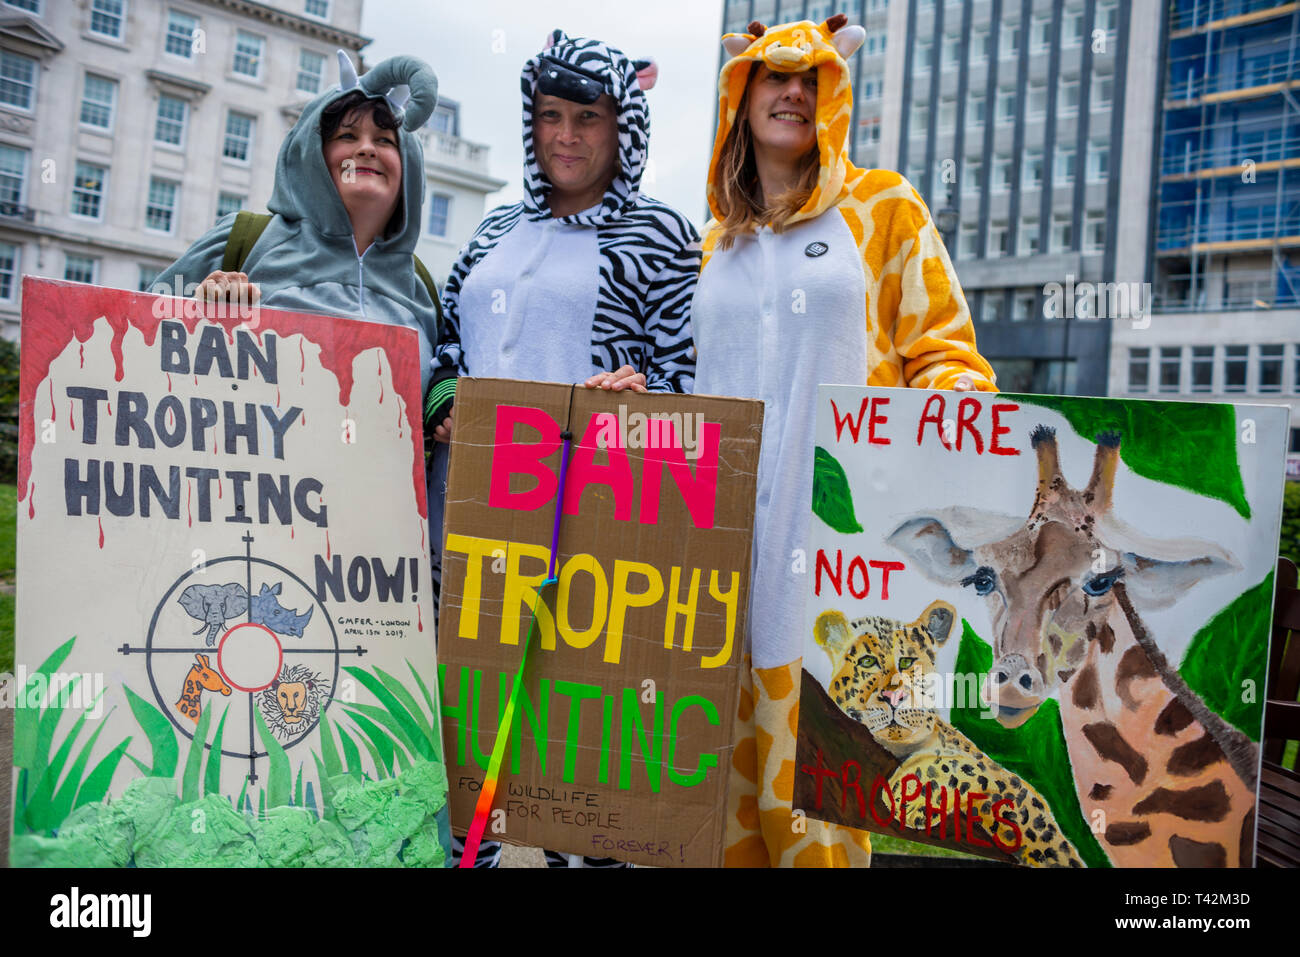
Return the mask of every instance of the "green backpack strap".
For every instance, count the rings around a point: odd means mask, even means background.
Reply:
[[[439,293],[435,283],[427,269],[417,256],[413,256],[415,272],[426,288],[434,304],[436,313],[436,320],[437,342],[441,341],[443,337],[444,325]]]
[[[222,265],[222,272],[237,272],[241,270],[251,250],[272,219],[271,214],[238,211],[224,250]]]

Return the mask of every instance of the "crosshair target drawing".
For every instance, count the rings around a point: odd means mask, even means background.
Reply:
[[[142,648],[125,644],[117,650],[124,655],[143,654],[152,691],[159,707],[183,736],[192,739],[203,709],[219,709],[225,716],[220,753],[249,761],[248,781],[257,781],[257,762],[267,757],[258,735],[256,714],[287,751],[308,738],[334,697],[343,655],[364,656],[365,648],[341,649],[331,615],[305,581],[279,563],[252,556],[253,536],[245,534],[245,555],[214,558],[178,577],[156,606]],[[209,719],[212,737],[221,718],[214,713]]]

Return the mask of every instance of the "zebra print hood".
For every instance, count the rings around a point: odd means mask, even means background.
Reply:
[[[648,152],[649,130],[648,106],[632,61],[619,50],[600,41],[582,38],[570,38],[559,29],[548,35],[548,46],[525,64],[522,74],[524,169],[524,210],[526,218],[536,220],[550,219],[549,194],[552,187],[537,161],[533,136],[533,103],[543,53],[578,67],[605,75],[608,87],[619,106],[618,125],[619,170],[597,210],[559,218],[560,222],[577,225],[598,226],[617,220],[636,204]]]

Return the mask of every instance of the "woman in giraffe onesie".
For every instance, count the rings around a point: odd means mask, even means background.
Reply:
[[[766,29],[755,21],[746,33],[722,38],[730,58],[721,70],[719,116],[707,190],[711,213],[691,319],[698,354],[695,392],[763,399],[765,414],[756,511],[749,645],[752,673],[745,669],[729,799],[726,862],[728,866],[866,866],[871,845],[865,832],[799,819],[791,813],[806,582],[798,556],[806,546],[810,511],[817,383],[850,383],[944,389],[995,389],[993,369],[976,351],[973,327],[954,269],[924,202],[908,181],[895,172],[857,169],[847,155],[853,101],[847,60],[866,34],[839,14],[818,25],[807,21]]]

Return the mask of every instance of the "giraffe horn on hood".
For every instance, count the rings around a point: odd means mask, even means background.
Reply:
[[[761,37],[766,33],[766,28],[759,20],[754,20],[747,26],[747,31],[755,40]]]

